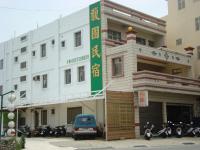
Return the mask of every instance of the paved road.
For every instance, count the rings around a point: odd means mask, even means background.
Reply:
[[[200,138],[183,138],[179,139],[175,138],[165,139],[152,139],[151,141],[147,141],[142,139],[124,140],[114,141],[105,141],[100,139],[94,140],[85,140],[75,141],[71,138],[27,138],[26,141],[26,150],[200,150]]]
[[[200,150],[200,145],[182,145],[180,146],[176,145],[174,146],[165,146],[149,147],[138,147],[126,148],[122,148],[118,149],[109,147],[107,148],[101,148],[85,149],[76,149],[79,150]]]

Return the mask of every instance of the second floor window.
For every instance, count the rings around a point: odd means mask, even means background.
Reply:
[[[85,80],[85,67],[84,66],[80,66],[79,68],[78,66],[78,82],[86,81]]]
[[[81,44],[81,31],[79,31],[75,33],[74,36],[74,41],[75,47],[77,47],[81,46],[82,42]]]
[[[42,86],[43,88],[47,88],[48,77],[46,73],[45,75],[41,76],[43,77],[42,80],[43,78]]]
[[[18,56],[17,56],[15,57],[14,58],[14,62],[16,62],[17,64],[18,60]]]
[[[117,41],[121,41],[121,32],[119,32],[112,30],[108,30],[108,39],[117,40]]]
[[[0,62],[0,70],[4,69],[3,68],[3,59],[1,59]]]
[[[66,71],[65,69],[65,84],[70,84],[71,82],[71,69],[67,69]]]
[[[20,82],[22,82],[26,81],[26,76],[21,76],[20,78]]]
[[[178,9],[180,10],[184,8],[185,8],[185,0],[178,0]]]
[[[22,62],[20,65],[21,70],[22,69],[25,69],[26,67],[26,62]]]
[[[46,44],[42,44],[40,47],[41,57],[46,57]]]
[[[123,74],[123,57],[115,57],[117,58],[113,58],[112,61],[112,75],[113,77],[122,76]]]
[[[196,18],[195,19],[195,23],[196,31],[200,31],[200,16]]]

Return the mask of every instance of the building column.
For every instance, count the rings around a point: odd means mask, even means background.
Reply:
[[[163,123],[167,123],[167,106],[166,102],[163,102],[162,105],[162,109],[163,119]]]
[[[140,137],[140,126],[139,111],[139,106],[138,97],[138,93],[135,92],[134,95],[134,111],[135,119],[134,117],[135,121],[135,137],[138,138]]]

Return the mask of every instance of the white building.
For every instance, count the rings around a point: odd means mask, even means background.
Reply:
[[[143,124],[147,121],[154,122],[158,126],[169,119],[176,121],[188,121],[195,117],[200,117],[200,81],[195,79],[192,64],[193,56],[185,53],[179,53],[169,49],[165,48],[166,22],[162,20],[149,15],[115,3],[108,0],[101,0],[101,1],[73,14],[55,21],[47,25],[0,44],[0,83],[3,87],[3,92],[9,91],[15,89],[17,96],[17,104],[20,111],[20,123],[29,125],[32,128],[42,125],[50,125],[53,127],[57,125],[62,125],[71,122],[76,114],[81,113],[87,113],[96,115],[97,124],[105,125],[106,129],[106,140],[125,138],[132,138],[139,137],[142,132]]]

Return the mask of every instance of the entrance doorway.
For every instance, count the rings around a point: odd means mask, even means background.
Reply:
[[[168,120],[173,122],[176,123],[181,122],[188,123],[192,120],[193,112],[192,105],[184,106],[172,105],[168,105],[167,108],[167,118]]]
[[[34,123],[36,129],[39,125],[39,114],[36,110],[34,113],[34,121],[35,125]]]
[[[82,107],[75,107],[71,108],[67,108],[67,124],[71,124],[74,120],[76,116],[76,115],[81,114],[82,114]]]

